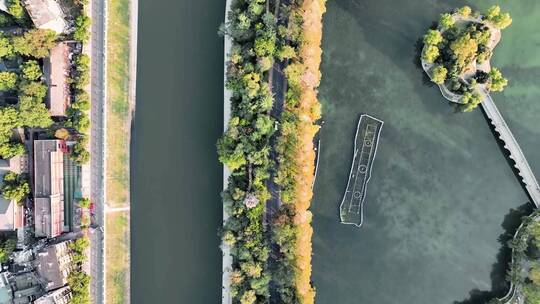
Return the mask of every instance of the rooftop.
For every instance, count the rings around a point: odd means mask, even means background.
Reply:
[[[49,29],[54,31],[58,34],[62,33],[66,27],[66,23],[64,19],[64,15],[59,4],[53,0],[24,0],[23,2],[25,6],[27,11],[31,18],[35,26],[40,29]]]
[[[67,286],[66,286],[50,292],[37,299],[34,303],[35,304],[68,304],[70,300],[72,297],[71,289]]]
[[[65,112],[70,103],[69,98],[69,88],[68,79],[70,62],[69,64],[69,47],[66,42],[61,42],[51,49],[50,56],[44,60],[44,72],[48,86],[48,92],[47,105],[52,116],[65,116]]]
[[[44,285],[46,291],[50,291],[55,290],[64,286],[67,284],[67,277],[73,266],[72,259],[67,241],[46,247],[42,251],[38,253],[36,259],[33,263]]]
[[[38,237],[54,237],[60,235],[62,231],[64,223],[64,216],[63,211],[64,205],[63,164],[64,152],[66,148],[63,140],[34,140],[34,205],[35,227],[35,235]]]

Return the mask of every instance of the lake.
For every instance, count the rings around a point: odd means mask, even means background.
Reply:
[[[481,303],[485,299],[503,295],[508,289],[503,279],[510,256],[502,244],[519,224],[520,215],[531,211],[529,201],[493,134],[480,109],[470,113],[457,113],[442,97],[438,89],[427,81],[418,64],[419,40],[440,13],[469,3],[462,1],[446,1],[330,0],[324,23],[322,78],[320,97],[323,108],[324,125],[321,131],[321,156],[312,209],[314,216],[314,237],[313,280],[317,290],[317,303],[360,303],[364,304],[409,303],[422,304]],[[540,71],[540,35],[535,25],[540,15],[540,5],[533,0],[523,1],[506,1],[502,7],[512,15],[515,23],[506,30],[491,62],[508,77],[510,83],[506,91],[493,96],[524,151],[534,171],[540,175],[540,152],[537,148],[540,132],[537,121],[540,114],[540,89],[536,86]],[[347,181],[352,155],[355,128],[360,113],[367,113],[385,121],[366,199],[364,223],[361,229],[339,224],[338,210]],[[476,1],[472,8],[486,9],[496,1]]]

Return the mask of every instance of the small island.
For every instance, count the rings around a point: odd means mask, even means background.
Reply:
[[[501,30],[513,23],[509,13],[502,13],[499,6],[492,6],[485,15],[472,11],[470,7],[465,6],[450,13],[442,14],[436,28],[428,30],[423,39],[424,44],[421,56],[422,67],[432,81],[438,85],[443,96],[450,101],[461,105],[464,112],[469,112],[476,108],[489,92],[501,92],[508,82],[497,68],[491,67],[490,60],[495,47],[501,39]]]

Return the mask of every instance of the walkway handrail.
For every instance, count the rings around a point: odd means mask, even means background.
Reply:
[[[484,96],[483,101],[481,104],[492,125],[495,127],[495,131],[500,134],[500,139],[504,142],[505,146],[504,146],[510,153],[510,158],[515,161],[515,166],[518,170],[520,175],[531,198],[536,207],[540,207],[540,187],[536,178],[523,152],[518,143],[497,107],[491,97],[486,91],[482,89],[481,92]]]

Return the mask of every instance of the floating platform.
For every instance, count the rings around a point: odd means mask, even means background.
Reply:
[[[340,206],[340,215],[341,223],[346,224],[352,224],[361,227],[363,220],[363,206],[367,191],[367,185],[371,176],[371,172],[374,160],[376,155],[378,142],[381,130],[384,122],[367,114],[362,114],[359,119],[355,137],[353,159],[347,186]]]

